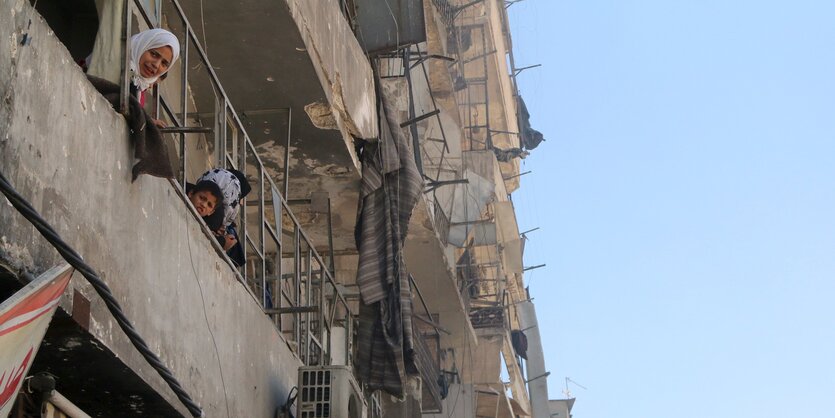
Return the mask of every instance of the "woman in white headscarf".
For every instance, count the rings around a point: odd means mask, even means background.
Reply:
[[[131,36],[130,55],[130,64],[132,83],[136,90],[136,95],[140,105],[144,105],[144,91],[153,86],[169,69],[179,57],[180,47],[178,39],[170,32],[164,29],[150,29]]]

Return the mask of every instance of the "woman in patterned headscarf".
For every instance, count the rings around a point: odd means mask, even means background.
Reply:
[[[250,191],[250,187],[244,175],[239,171],[233,169],[229,170],[223,169],[212,169],[203,174],[197,181],[207,180],[216,183],[220,188],[223,194],[224,218],[223,226],[215,232],[223,248],[237,265],[242,265],[244,261],[242,248],[237,248],[239,247],[237,232],[234,226],[234,222],[238,215],[240,208],[242,198]]]
[[[211,181],[218,185],[223,195],[224,219],[222,227],[215,231],[216,237],[235,265],[240,266],[244,264],[246,260],[242,245],[239,241],[237,230],[234,222],[237,217],[244,198],[252,189],[243,172],[233,169],[212,169],[201,176],[198,181],[206,180]]]
[[[241,195],[241,185],[237,176],[229,170],[216,168],[206,172],[198,178],[197,182],[205,180],[211,181],[219,186],[224,196],[223,203],[225,211],[225,216],[223,226],[225,228],[231,224],[238,215]]]

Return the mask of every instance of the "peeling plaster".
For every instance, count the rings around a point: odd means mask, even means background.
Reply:
[[[336,73],[335,79],[331,84],[333,94],[332,99],[332,106],[336,111],[340,118],[344,123],[347,130],[353,137],[363,137],[355,122],[349,113],[344,102],[342,82],[340,73]]]
[[[34,263],[33,258],[29,251],[26,247],[9,242],[6,236],[2,236],[0,239],[0,257],[10,265],[8,266],[18,271],[25,270],[30,270]]]
[[[314,126],[321,129],[334,130],[340,130],[330,106],[324,103],[318,102],[314,102],[305,106],[304,109]]]
[[[347,176],[351,175],[351,170],[347,167],[335,164],[317,165],[317,160],[307,158],[302,160],[303,164],[309,169],[319,176],[327,176],[332,177]]]
[[[282,168],[284,163],[284,158],[285,146],[280,144],[276,141],[268,141],[263,143],[256,145],[256,150],[267,167],[273,169],[278,172],[283,172]],[[291,146],[290,149],[290,168],[292,169],[296,167],[298,163],[298,159],[292,158],[299,148]]]
[[[331,105],[328,110],[336,128],[327,129],[338,129],[342,135],[355,168],[359,169],[360,165],[358,157],[353,149],[353,138],[362,138],[370,140],[377,136],[376,130],[371,135],[363,135],[358,128],[356,123],[346,108],[343,92],[341,76],[337,71],[334,75],[328,73],[328,66],[317,47],[307,19],[303,19],[302,25],[304,34],[307,40],[308,52],[324,82],[330,87],[330,96]],[[361,94],[372,95],[375,89],[371,86],[361,90]],[[312,108],[308,109],[312,104],[305,106],[306,113],[310,116]],[[319,128],[317,121],[311,116],[312,123]],[[368,112],[376,112],[372,105]],[[322,116],[328,113],[319,109]],[[374,103],[374,100],[367,100],[368,103]],[[356,111],[360,112],[364,110],[360,108]]]
[[[327,72],[328,68],[327,64],[322,58],[318,47],[312,42],[312,52],[311,57],[315,59],[316,66],[320,69],[325,80],[331,89],[331,95],[330,99],[332,103],[329,112],[334,121],[335,128],[324,128],[327,129],[340,129],[338,121],[335,120],[337,115],[342,122],[347,133],[354,137],[363,137],[355,122],[347,110],[342,92],[343,90],[342,86],[341,75],[337,72],[332,76]],[[309,39],[315,39],[312,35],[306,21],[305,22],[305,30]],[[308,107],[314,104],[310,104],[304,107],[309,116],[310,114]],[[319,127],[315,121],[310,117],[315,126]],[[327,106],[323,104],[319,103],[320,105]]]

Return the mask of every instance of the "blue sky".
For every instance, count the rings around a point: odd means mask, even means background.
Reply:
[[[570,388],[577,399],[574,418],[697,418],[832,417],[830,401],[835,393],[835,112],[835,2],[816,1],[682,0],[526,0],[509,8],[517,66],[543,64],[519,75],[520,90],[532,114],[533,127],[542,131],[547,140],[524,161],[522,188],[513,195],[521,230],[538,227],[526,249],[526,265],[548,264],[527,274],[542,328],[551,398],[561,398],[566,375],[589,389]]]

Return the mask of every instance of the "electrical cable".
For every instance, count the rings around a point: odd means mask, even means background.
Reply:
[[[231,417],[229,409],[228,397],[222,365],[219,355],[219,351],[214,334],[211,327],[207,314],[205,297],[196,268],[194,264],[190,241],[190,234],[186,234],[189,254],[189,259],[200,294],[202,303],[203,314],[214,348],[218,364],[219,372],[223,390],[226,410],[227,414],[227,418]]]
[[[456,397],[452,407],[448,413],[446,418],[451,418],[452,414],[456,412],[457,405],[459,397],[463,389],[460,383],[458,385],[458,390],[456,393]]]
[[[200,0],[200,13],[201,25],[201,29],[203,40],[203,45],[202,45],[204,53],[208,54],[208,47],[206,39],[206,33],[204,15],[203,0]]]
[[[399,26],[397,18],[394,14],[390,4],[388,0],[384,0],[384,1],[392,19],[393,23],[395,24],[396,46],[396,50],[399,50],[401,48],[399,36],[400,35]],[[408,63],[405,64],[408,66]]]
[[[153,367],[188,410],[193,417],[205,417],[202,409],[190,396],[176,379],[173,374],[162,362],[137,332],[107,285],[90,266],[85,263],[80,255],[63,240],[60,236],[14,188],[0,170],[0,191],[23,217],[29,221],[69,264],[85,277],[102,299],[108,309],[134,346],[148,363]]]

